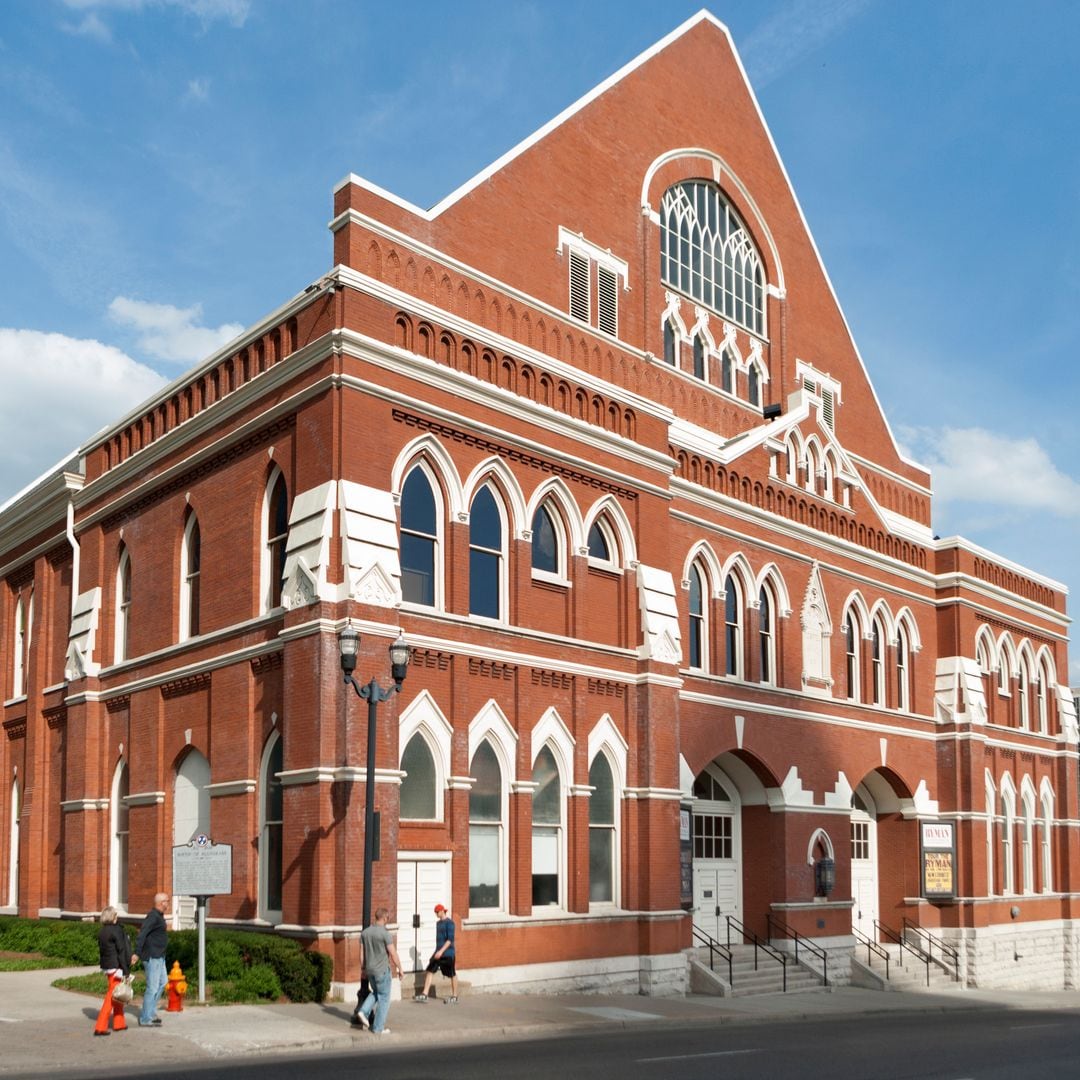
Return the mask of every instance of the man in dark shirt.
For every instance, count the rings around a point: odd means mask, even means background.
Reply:
[[[437,970],[451,980],[451,995],[445,999],[445,1004],[458,1004],[458,983],[456,969],[455,938],[455,923],[442,903],[436,905],[434,911],[437,918],[436,931],[436,948],[427,967],[423,989],[414,999],[417,1003],[428,1002],[433,976]]]
[[[163,915],[169,906],[168,894],[156,893],[153,906],[144,919],[136,942],[134,959],[142,960],[146,981],[139,1021],[139,1026],[161,1026],[162,1021],[156,1014],[158,1001],[166,985],[166,967],[165,956],[167,944],[167,926]]]

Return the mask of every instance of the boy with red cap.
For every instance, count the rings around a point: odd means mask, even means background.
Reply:
[[[454,943],[455,923],[442,903],[435,905],[434,912],[437,917],[436,930],[436,948],[427,966],[423,991],[413,999],[420,1003],[427,1002],[434,974],[438,970],[451,980],[451,995],[444,1003],[453,1005],[458,1003],[458,993]]]

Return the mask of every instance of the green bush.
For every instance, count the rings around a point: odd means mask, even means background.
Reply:
[[[245,970],[236,983],[237,990],[255,997],[275,1001],[282,996],[282,987],[273,968],[265,964],[257,964]]]
[[[298,940],[267,933],[211,928],[206,931],[206,963],[208,979],[213,982],[240,982],[247,971],[263,965],[272,971],[277,983],[277,996],[283,995],[293,1002],[319,1002],[326,998],[332,977],[332,958],[312,950],[306,951]],[[99,923],[64,920],[36,920],[0,916],[0,951],[38,953],[76,965],[97,966],[99,959],[97,939],[100,928]],[[169,933],[166,960],[168,970],[177,960],[190,984],[198,984],[198,933],[194,929]],[[132,941],[137,936],[137,927],[125,925],[125,929]],[[254,976],[256,983],[266,977]]]

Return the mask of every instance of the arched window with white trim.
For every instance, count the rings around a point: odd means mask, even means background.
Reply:
[[[759,592],[758,615],[759,671],[759,682],[770,684],[776,682],[776,651],[774,617],[774,605],[771,593],[768,587],[763,585]]]
[[[532,773],[533,790],[532,795],[532,903],[534,907],[561,905],[563,889],[564,811],[564,793],[557,763],[550,747],[545,745],[537,754]]]
[[[173,844],[177,846],[186,844],[199,834],[210,835],[210,765],[205,756],[196,749],[190,749],[177,768],[174,784],[173,827]]]
[[[1003,819],[1001,840],[1002,862],[1002,890],[1004,895],[1012,895],[1016,892],[1014,853],[1013,845],[1016,813],[1015,792],[1007,782],[1007,777],[1002,781],[1001,800],[1001,815]]]
[[[761,387],[762,377],[761,372],[756,363],[751,363],[748,368],[747,395],[747,400],[749,404],[756,407],[760,407],[761,401]]]
[[[1034,790],[1030,787],[1030,783],[1025,777],[1025,782],[1022,786],[1022,808],[1023,812],[1021,844],[1022,890],[1025,895],[1034,893],[1034,835],[1036,812],[1036,800]]]
[[[400,550],[402,595],[403,601],[432,607],[436,606],[441,572],[440,545],[440,517],[432,480],[424,466],[419,464],[411,469],[402,487],[400,517]]]
[[[201,532],[197,516],[191,512],[185,526],[181,548],[180,575],[180,641],[199,636],[201,623]]]
[[[677,367],[679,336],[674,321],[666,318],[663,329],[664,362],[673,367]]]
[[[1042,892],[1049,893],[1054,892],[1053,853],[1052,845],[1053,831],[1053,794],[1045,785],[1041,794],[1041,853],[1042,875]]]
[[[743,223],[715,184],[704,180],[687,180],[674,185],[665,192],[661,206],[661,274],[663,283],[759,335],[764,335],[765,308],[764,303],[765,277],[759,254]]]
[[[1038,729],[1041,734],[1049,734],[1049,726],[1048,686],[1050,682],[1045,661],[1041,661],[1038,666],[1036,687],[1035,692]]]
[[[696,562],[690,567],[688,605],[689,613],[688,656],[690,668],[700,670],[708,670],[708,593],[706,585],[708,578]]]
[[[129,659],[130,633],[130,614],[132,598],[132,576],[130,554],[124,545],[121,550],[116,577],[115,598],[115,623],[114,662],[119,663]]]
[[[985,777],[986,855],[987,895],[992,897],[995,893],[995,876],[994,871],[995,849],[995,840],[994,833],[995,829],[997,800],[996,789],[992,778],[987,770]]]
[[[880,620],[876,618],[872,621],[871,640],[871,679],[872,703],[881,707],[885,707],[886,699],[885,674],[885,646],[886,636]]]
[[[735,365],[734,360],[729,350],[724,349],[721,356],[721,389],[727,393],[735,395],[736,383]]]
[[[498,757],[489,740],[485,739],[477,747],[470,766],[470,774],[474,781],[469,796],[469,909],[499,909],[502,905],[503,855],[504,846],[503,831],[505,796],[503,773]]]
[[[22,697],[25,692],[26,631],[26,624],[25,611],[21,596],[16,605],[14,623],[12,681],[12,697]]]
[[[858,618],[853,608],[848,610],[846,621],[845,636],[846,678],[847,698],[852,701],[860,701],[860,648],[862,638]]]
[[[589,785],[592,789],[589,802],[589,903],[615,903],[617,836],[617,808],[615,783],[612,767],[603,751],[595,755],[589,771]]]
[[[505,558],[504,539],[507,531],[501,506],[490,486],[486,484],[477,491],[470,508],[469,541],[469,614],[494,619],[505,619]]]
[[[562,580],[566,579],[566,531],[561,517],[551,504],[550,500],[546,500],[535,511],[532,521],[532,568],[534,575]]]
[[[612,528],[605,518],[599,517],[590,526],[587,538],[588,557],[591,562],[615,565],[618,548]]]
[[[725,674],[742,678],[744,669],[743,658],[742,625],[742,614],[743,606],[740,587],[734,574],[728,574],[725,583]]]
[[[263,587],[262,612],[268,612],[280,606],[286,559],[289,519],[289,511],[287,485],[281,470],[275,470],[268,483],[264,499],[262,520],[263,540],[263,556],[262,565]]]
[[[901,623],[897,628],[896,661],[897,693],[897,708],[902,711],[909,711],[911,707],[911,661],[910,636],[906,627]]]
[[[120,760],[114,774],[110,800],[110,874],[109,903],[119,910],[126,911],[128,902],[129,854],[129,810],[127,799],[129,792],[129,772],[126,761]]]
[[[410,739],[402,756],[400,768],[405,774],[401,782],[400,795],[400,817],[404,820],[436,820],[440,817],[438,803],[438,778],[435,760],[432,750],[423,734],[416,732]]]
[[[1026,731],[1030,728],[1029,693],[1029,668],[1027,654],[1020,654],[1017,671],[1016,696],[1017,726]]]
[[[693,341],[693,373],[695,377],[701,380],[706,380],[706,348],[704,338],[699,334],[695,334]]]
[[[275,924],[281,922],[283,903],[282,899],[284,862],[283,855],[283,789],[279,775],[284,769],[282,737],[275,731],[264,752],[260,780],[261,835],[259,848],[260,894],[259,910],[262,919]]]

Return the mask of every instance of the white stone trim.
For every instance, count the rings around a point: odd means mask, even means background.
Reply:
[[[111,801],[107,798],[83,798],[81,799],[66,800],[60,802],[60,807],[64,813],[108,809]]]
[[[130,793],[125,798],[125,802],[128,807],[154,805],[159,805],[164,803],[165,799],[165,791],[149,791],[141,793]]]
[[[230,796],[240,794],[249,794],[255,791],[257,787],[257,781],[253,779],[238,779],[238,780],[208,784],[206,789],[210,797]]]

